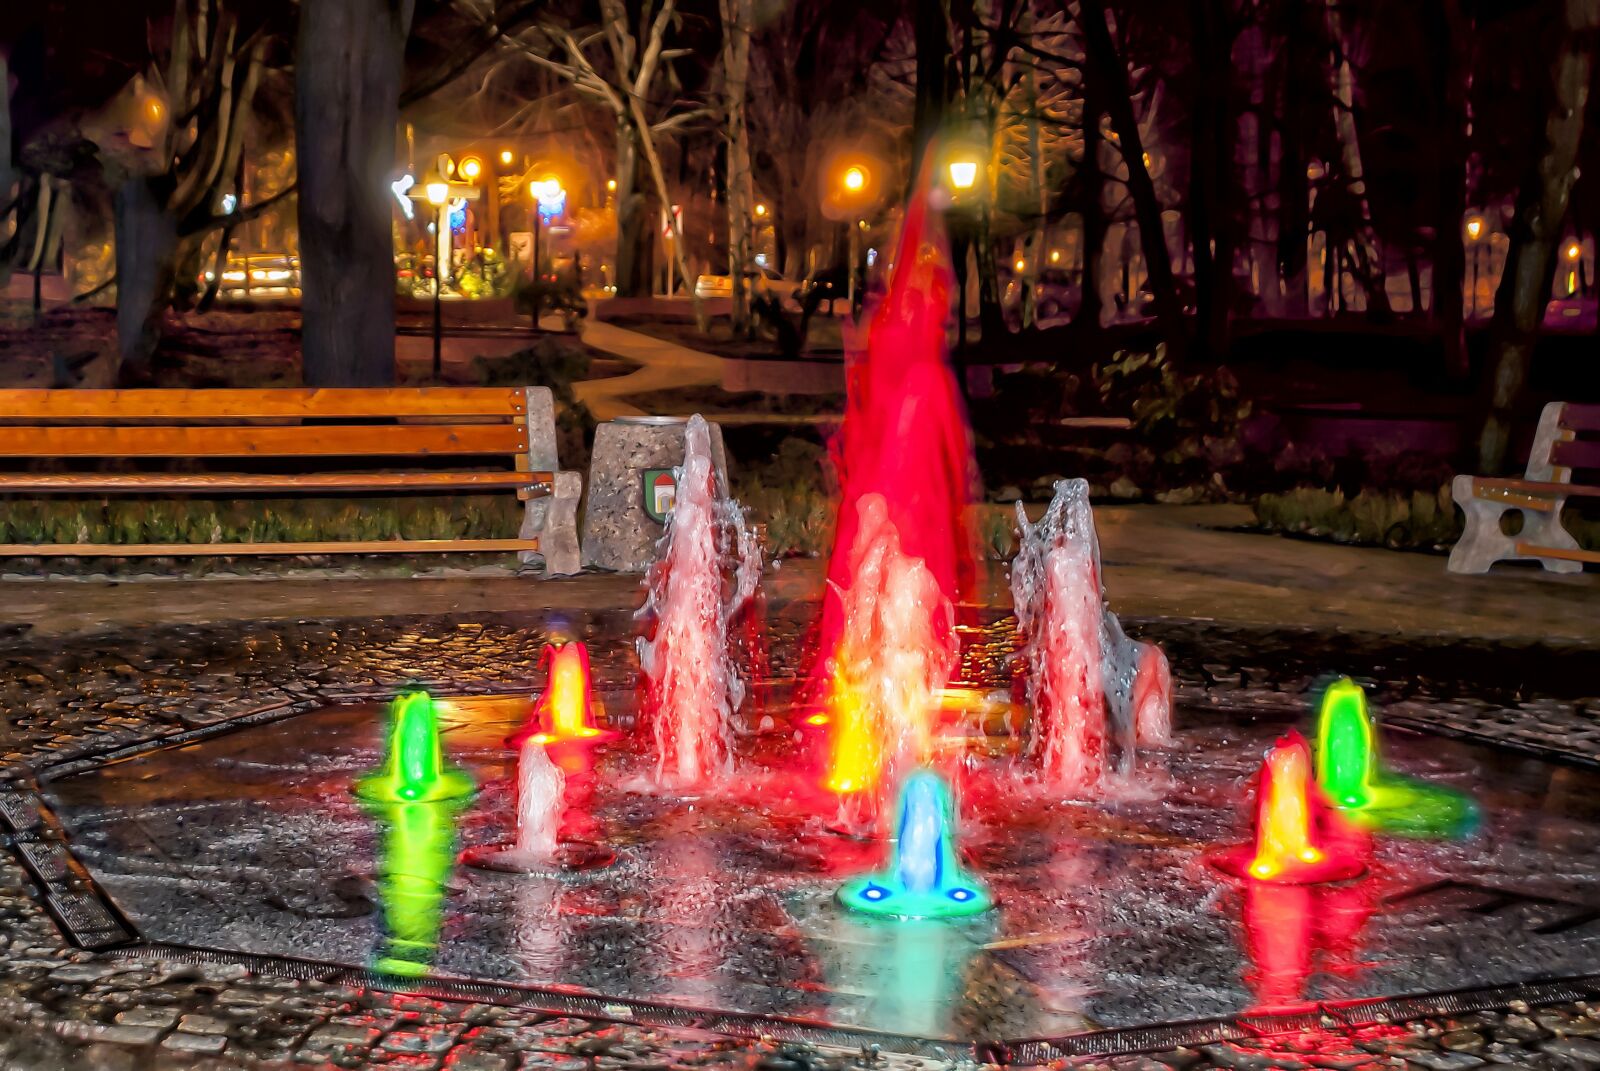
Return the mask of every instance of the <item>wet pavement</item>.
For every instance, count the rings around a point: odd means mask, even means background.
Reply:
[[[0,869],[0,1067],[188,1067],[213,1057],[229,1068],[264,1060],[314,1066],[533,1067],[586,1071],[732,1065],[786,1071],[863,1062],[861,1053],[618,1021],[603,1009],[559,1016],[520,1007],[383,992],[345,974],[292,978],[234,963],[190,963],[144,951],[128,956],[76,952],[66,944],[8,852]],[[339,587],[325,581],[320,615],[239,620],[240,609],[208,624],[126,624],[48,634],[13,628],[0,641],[0,699],[9,713],[0,740],[4,776],[26,776],[172,738],[275,707],[379,697],[412,680],[470,693],[532,692],[542,684],[538,648],[553,635],[588,637],[600,686],[626,692],[636,673],[625,613],[492,606],[420,616],[328,616],[328,599]],[[1514,804],[1528,813],[1595,798],[1583,767],[1600,763],[1600,698],[1595,697],[1594,648],[1583,642],[1537,643],[1537,621],[1504,619],[1525,634],[1513,641],[1471,636],[1145,618],[1126,619],[1130,633],[1166,646],[1185,723],[1205,733],[1243,716],[1300,716],[1327,673],[1348,673],[1367,685],[1378,710],[1392,723],[1515,748],[1541,760],[1522,767],[1502,753],[1489,765],[1510,779],[1543,778],[1543,787]],[[1477,1067],[1487,1063],[1550,1068],[1600,1067],[1599,981],[1458,1003],[1455,1012],[1383,1011],[1402,1026],[1355,1025],[1350,1011],[1320,1011],[1289,1033],[1254,1040],[1220,1029],[1177,1050],[1167,1034],[1122,1042],[1138,1053],[1109,1063],[1119,1067]],[[1463,916],[1503,939],[1548,924],[1535,900],[1487,911],[1471,890],[1442,889],[1414,910]],[[1008,641],[1005,612],[996,609],[971,622],[962,676],[976,688],[1000,683]],[[772,675],[792,678],[811,607],[779,600],[769,613]],[[1200,975],[1242,985],[1239,935],[1218,924],[1219,944],[1230,953]],[[1449,776],[1449,747],[1430,748],[1433,736],[1405,736],[1395,744]],[[347,884],[294,903],[304,913],[371,896],[364,886]],[[980,1057],[1108,1064],[1069,1047]],[[978,992],[1021,994],[1013,973],[995,968],[972,974]],[[1327,997],[1346,993],[1337,970],[1314,979]],[[1547,884],[1545,900],[1589,902]],[[988,1000],[985,1007],[1027,1007],[1020,997]],[[1585,589],[1551,584],[1564,597],[1584,597]],[[1057,876],[1066,885],[1093,880],[1091,873]],[[690,942],[678,950],[686,959],[704,954]],[[1107,1023],[1136,1020],[1101,1009]],[[1532,850],[1557,850],[1534,834]],[[1523,591],[1544,586],[1512,575]],[[1549,973],[1584,973],[1554,962]],[[1498,852],[1477,862],[1505,865]]]

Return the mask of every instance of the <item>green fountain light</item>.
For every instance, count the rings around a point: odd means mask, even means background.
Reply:
[[[470,796],[476,790],[472,778],[465,771],[446,767],[436,704],[427,692],[419,690],[400,694],[390,706],[387,756],[384,767],[358,780],[354,786],[354,793],[362,799],[375,802],[431,802]]]
[[[953,843],[953,814],[948,787],[936,773],[921,769],[908,777],[901,791],[896,839],[890,871],[851,880],[841,888],[837,896],[846,907],[868,915],[906,919],[937,919],[977,915],[990,909],[994,902],[985,889],[959,866]]]
[[[1475,802],[1467,795],[1449,788],[1432,786],[1382,768],[1377,730],[1369,713],[1363,690],[1348,678],[1341,678],[1326,689],[1319,712],[1317,767],[1318,782],[1325,795],[1344,816],[1359,825],[1382,832],[1420,838],[1454,838],[1471,834],[1481,815]]]

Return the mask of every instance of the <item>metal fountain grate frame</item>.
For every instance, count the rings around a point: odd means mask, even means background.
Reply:
[[[799,1043],[848,1052],[877,1052],[950,1062],[978,1062],[1020,1067],[1042,1065],[1065,1058],[1130,1055],[1323,1030],[1350,1031],[1414,1019],[1600,998],[1600,973],[1459,990],[1312,1004],[1292,1011],[1246,1012],[1229,1016],[1082,1032],[1057,1037],[963,1042],[842,1027],[810,1020],[724,1011],[447,976],[405,979],[328,962],[145,940],[73,853],[68,835],[39,792],[39,784],[159,750],[181,746],[335,705],[379,701],[392,696],[392,689],[336,692],[253,708],[200,727],[135,742],[91,755],[38,764],[29,769],[0,771],[0,828],[7,846],[34,883],[41,902],[67,940],[77,948],[121,958],[157,958],[190,964],[232,964],[261,974],[462,1002],[494,1004],[556,1015],[652,1027],[695,1029],[739,1039]],[[464,689],[424,683],[437,696],[455,698],[500,694],[512,687]],[[1417,730],[1436,731],[1436,727],[1419,722]]]

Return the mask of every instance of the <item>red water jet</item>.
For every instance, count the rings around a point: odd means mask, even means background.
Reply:
[[[1366,869],[1359,837],[1342,825],[1323,799],[1312,778],[1311,752],[1304,738],[1292,730],[1278,741],[1263,762],[1257,789],[1257,815],[1254,845],[1240,845],[1213,857],[1212,864],[1236,877],[1279,884],[1308,884],[1344,880],[1358,876]]]
[[[579,640],[562,644],[545,644],[539,659],[549,668],[546,688],[534,705],[526,724],[507,741],[509,747],[520,750],[523,744],[532,739],[543,745],[602,736],[602,731],[591,723],[591,712],[594,706],[589,656],[586,645]]]

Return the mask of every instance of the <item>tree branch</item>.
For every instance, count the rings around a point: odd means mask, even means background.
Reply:
[[[273,195],[246,207],[239,208],[233,213],[207,216],[184,228],[182,236],[186,238],[193,237],[224,226],[237,226],[252,221],[288,197],[293,196],[298,192],[297,183],[292,183]]]

